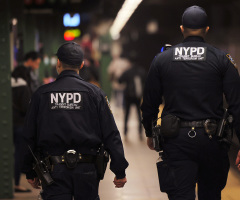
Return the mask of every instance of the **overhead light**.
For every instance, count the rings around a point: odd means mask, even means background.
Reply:
[[[17,25],[18,21],[16,18],[13,18],[12,21],[12,23],[14,26]]]
[[[110,29],[110,33],[112,38],[115,39],[115,38],[119,38],[120,34],[120,33],[122,29],[125,25],[138,6],[142,1],[143,0],[125,0],[125,1],[122,7],[118,13],[116,18],[113,23],[113,24]]]
[[[69,29],[71,30],[66,30],[64,33],[64,38],[66,41],[70,41],[76,39],[74,38],[80,37],[81,33],[80,29]]]
[[[159,29],[158,26],[158,22],[156,20],[152,20],[149,22],[148,23],[146,27],[146,29],[149,34],[153,34],[157,33],[158,29]]]
[[[75,13],[75,14],[71,16],[70,13],[66,13],[65,15],[64,13],[63,19],[63,23],[65,27],[75,27],[80,25],[80,15],[79,13]]]

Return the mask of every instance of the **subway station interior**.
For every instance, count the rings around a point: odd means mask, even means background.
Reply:
[[[156,54],[161,52],[165,44],[175,45],[181,42],[183,38],[180,29],[182,14],[187,7],[195,5],[203,7],[208,15],[210,29],[205,41],[224,51],[228,52],[239,66],[240,62],[240,0],[120,0],[0,0],[0,199],[10,199],[23,200],[42,199],[39,195],[40,190],[31,188],[22,172],[20,180],[20,186],[31,190],[31,192],[16,192],[14,180],[14,172],[15,154],[13,123],[12,117],[13,101],[11,81],[11,75],[15,68],[23,63],[25,54],[31,51],[37,51],[41,57],[40,66],[33,70],[34,76],[38,87],[53,82],[57,76],[56,68],[57,60],[56,53],[60,45],[68,41],[73,41],[81,45],[84,52],[85,65],[79,75],[87,81],[100,87],[109,98],[113,115],[122,138],[126,158],[130,164],[126,171],[128,181],[124,188],[115,188],[113,184],[114,175],[109,169],[108,165],[104,180],[100,182],[99,195],[101,200],[168,200],[167,194],[160,191],[156,165],[158,153],[147,148],[147,141],[143,127],[139,130],[139,122],[137,108],[131,105],[127,124],[128,128],[127,136],[125,135],[124,118],[125,114],[123,97],[122,93],[115,93],[120,90],[111,77],[115,75],[119,77],[131,65],[136,66],[144,75],[145,80],[152,61]],[[222,193],[222,200],[240,200],[240,173],[235,165],[235,161],[238,150],[233,144],[229,152],[229,157],[231,165],[226,186]],[[235,135],[232,143],[239,145]],[[161,105],[159,110],[161,111],[164,105]]]

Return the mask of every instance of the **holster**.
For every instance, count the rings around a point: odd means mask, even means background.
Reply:
[[[158,125],[152,128],[153,146],[155,150],[156,151],[158,152],[163,150],[163,145],[164,139],[161,134],[161,127]]]
[[[104,176],[107,166],[107,165],[109,161],[109,153],[104,149],[104,145],[102,144],[100,147],[96,157],[96,161],[95,164],[97,172],[98,178],[101,180],[103,180]]]
[[[169,192],[176,191],[177,187],[176,179],[175,174],[175,172],[173,168],[171,167],[170,166],[167,160],[163,159],[165,160],[156,163],[157,167],[159,181],[160,189],[163,192]]]

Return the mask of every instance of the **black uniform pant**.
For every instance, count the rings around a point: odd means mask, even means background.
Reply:
[[[15,185],[18,186],[19,186],[20,182],[21,173],[23,165],[24,158],[24,154],[23,152],[27,151],[25,146],[22,145],[23,141],[23,137],[24,133],[23,130],[23,126],[14,126],[13,133],[14,131],[14,143],[15,147],[14,156],[15,160],[14,165],[14,171]]]
[[[59,164],[55,165],[53,170],[51,173],[54,182],[52,185],[43,187],[43,191],[42,196],[43,200],[72,200],[74,196],[74,200],[99,200],[98,191],[99,181],[97,177],[95,165],[87,163],[79,163],[76,168],[72,169],[67,168],[66,164]]]
[[[211,139],[207,136],[203,129],[196,129],[196,137],[192,138],[188,137],[188,131],[192,128],[181,128],[179,134],[176,138],[165,140],[164,147],[164,152],[166,157],[167,169],[163,167],[158,169],[163,176],[159,176],[160,186],[168,186],[163,189],[168,193],[169,200],[195,200],[195,188],[197,183],[198,200],[221,200],[221,190],[225,187],[227,179],[229,168],[228,150],[225,146],[219,143],[215,137]]]
[[[130,109],[131,105],[135,105],[137,109],[137,112],[139,124],[139,134],[142,134],[142,129],[141,118],[140,107],[141,99],[128,97],[125,96],[124,98],[125,108],[125,112],[124,129],[124,134],[127,135],[128,128],[127,125],[128,120],[129,116]]]

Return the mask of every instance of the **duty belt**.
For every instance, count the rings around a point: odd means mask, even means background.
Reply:
[[[201,120],[203,121],[181,121],[180,123],[180,127],[194,127],[199,128],[204,127],[204,124],[206,120]]]
[[[199,128],[206,127],[206,125],[211,125],[209,124],[216,126],[217,126],[217,121],[212,119],[206,119],[208,120],[194,121],[181,121],[180,123],[180,127],[194,127]]]
[[[192,138],[196,136],[195,128],[204,128],[206,133],[207,133],[210,139],[211,139],[213,135],[215,135],[217,130],[218,124],[216,120],[210,119],[206,119],[208,120],[192,121],[181,121],[180,123],[180,127],[189,127],[193,128],[188,132],[189,137],[191,137]]]
[[[77,163],[95,163],[96,159],[96,156],[92,155],[86,155],[79,153],[78,153],[74,150],[68,150],[67,152],[60,156],[49,156],[50,164],[53,165],[64,163],[70,168],[75,168]]]

